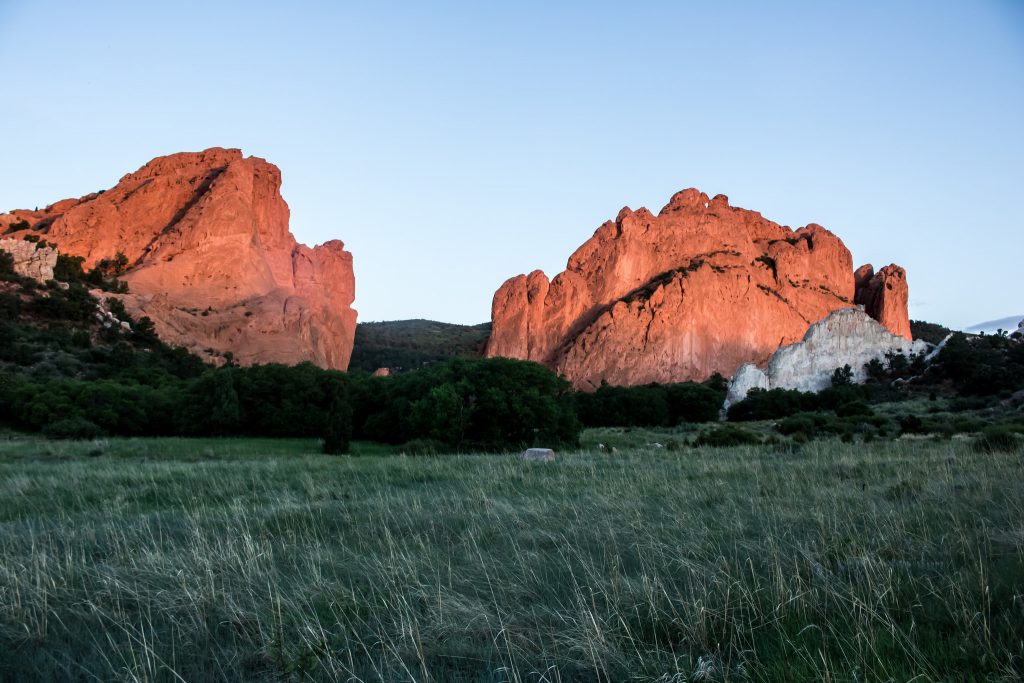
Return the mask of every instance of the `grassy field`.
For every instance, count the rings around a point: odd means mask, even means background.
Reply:
[[[207,440],[112,440],[95,443],[58,443],[27,439],[0,440],[0,680],[92,680],[155,681],[254,680],[427,681],[1009,681],[1024,678],[1024,460],[1021,453],[977,455],[966,441],[894,441],[860,445],[826,441],[791,447],[665,450],[644,446],[672,435],[617,431],[586,433],[583,445],[616,444],[614,455],[588,448],[550,463],[527,463],[510,456],[402,457],[362,444],[360,457],[321,457],[313,441]]]

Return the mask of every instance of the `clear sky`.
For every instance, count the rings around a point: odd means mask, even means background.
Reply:
[[[508,277],[540,267],[552,275],[563,269],[570,253],[623,206],[661,208],[675,191],[692,185],[792,227],[819,222],[843,237],[857,265],[899,263],[909,270],[912,316],[959,327],[1024,311],[1024,1],[898,2],[508,2],[363,2],[64,2],[0,0],[0,209],[29,208],[111,186],[154,156],[215,146],[237,147],[279,165],[297,239],[312,244],[339,237],[354,254],[361,321],[421,317],[468,324],[488,320],[492,293]]]

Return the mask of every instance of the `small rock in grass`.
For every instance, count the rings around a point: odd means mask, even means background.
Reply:
[[[545,448],[529,448],[522,452],[520,456],[521,459],[531,461],[553,461],[555,458],[555,454],[553,450]]]

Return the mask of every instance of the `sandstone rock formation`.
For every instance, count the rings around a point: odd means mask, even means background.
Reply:
[[[912,340],[908,310],[909,292],[904,269],[894,264],[885,267],[875,273],[870,263],[859,268],[855,273],[855,303],[864,306],[866,312],[894,333]]]
[[[888,354],[920,354],[928,351],[928,343],[921,341],[912,341],[893,333],[860,309],[840,309],[810,327],[802,341],[779,348],[772,356],[765,371],[750,363],[741,366],[730,382],[725,407],[741,401],[752,388],[773,389],[780,388],[816,392],[829,387],[835,369],[849,365],[853,373],[853,381],[860,383],[866,379],[865,365],[873,359],[883,360]]]
[[[724,194],[711,198],[694,188],[677,193],[657,216],[643,208],[636,211],[624,208],[615,220],[606,223],[570,257],[566,270],[551,280],[541,271],[509,279],[495,294],[492,307],[493,328],[486,355],[538,360],[567,377],[578,389],[593,390],[603,382],[620,385],[705,379],[717,372],[729,377],[744,362],[765,363],[776,349],[801,339],[809,326],[834,310],[854,307],[855,287],[851,255],[838,237],[815,223],[795,231],[765,219],[759,213],[730,206]]]
[[[42,236],[64,253],[83,256],[86,269],[120,252],[128,256],[129,270],[120,278],[128,283],[130,293],[121,297],[131,315],[152,317],[160,338],[215,360],[230,352],[240,364],[309,361],[323,367],[346,369],[351,353],[356,320],[352,258],[340,241],[331,241],[312,249],[297,243],[289,231],[289,208],[280,194],[281,174],[277,167],[257,157],[243,157],[240,150],[215,148],[196,153],[182,153],[154,159],[137,171],[124,176],[114,188],[77,199],[64,200],[39,211],[16,211],[0,218],[0,226],[28,222],[28,232]]]
[[[54,271],[58,255],[57,249],[47,246],[41,247],[36,243],[19,238],[0,239],[0,250],[12,254],[14,265],[14,270],[17,274],[43,282],[53,279]]]

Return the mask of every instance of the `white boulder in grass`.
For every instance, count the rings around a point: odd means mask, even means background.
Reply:
[[[521,459],[529,461],[544,461],[542,462],[553,461],[555,458],[555,454],[552,449],[542,448],[528,448],[519,455]]]

